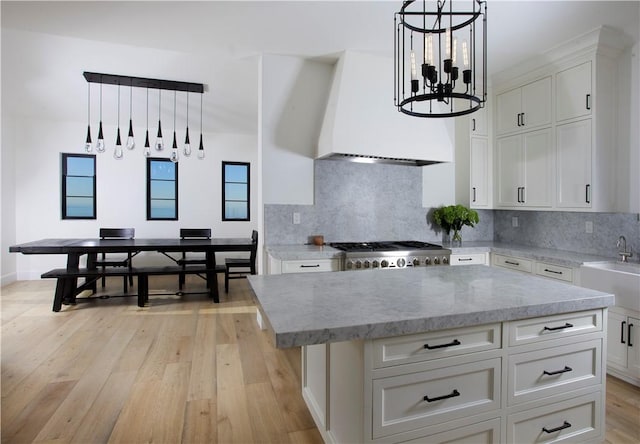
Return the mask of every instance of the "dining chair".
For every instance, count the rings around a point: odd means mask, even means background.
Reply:
[[[211,239],[211,228],[180,228],[180,239],[184,240],[187,239]],[[180,259],[176,260],[176,263],[184,268],[188,265],[203,265],[207,264],[205,255],[201,253],[192,253],[182,252]],[[185,274],[181,273],[179,276],[179,289],[182,290],[185,282]],[[220,272],[224,271],[224,266],[217,266],[216,269]]]
[[[135,254],[128,252],[125,259],[120,255],[116,257],[111,254],[108,258],[107,253],[101,253],[101,258],[94,261],[95,266],[104,270],[107,267],[125,267],[132,268],[132,259]],[[135,228],[100,228],[99,233],[100,240],[111,239],[134,239],[135,235]],[[123,282],[124,292],[128,293],[128,284],[133,287],[133,275],[123,276]],[[105,278],[103,275],[102,280],[102,287],[105,288]]]
[[[230,279],[234,279],[245,278],[247,274],[256,275],[256,262],[258,239],[258,232],[253,229],[251,238],[252,242],[250,252],[250,256],[247,258],[229,258],[225,259],[225,292],[228,293]]]

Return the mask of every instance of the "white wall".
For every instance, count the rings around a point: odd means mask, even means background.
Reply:
[[[65,257],[17,255],[7,261],[7,245],[44,238],[63,237],[95,237],[100,226],[135,226],[137,237],[177,237],[180,227],[211,227],[215,236],[249,236],[252,229],[257,229],[259,174],[256,134],[225,133],[207,125],[207,116],[226,111],[215,109],[213,101],[205,105],[204,141],[206,156],[202,162],[194,155],[179,162],[179,221],[146,221],[146,164],[142,152],[145,128],[144,106],[134,101],[134,129],[137,147],[132,153],[125,150],[125,159],[115,160],[112,156],[116,127],[116,86],[104,87],[103,119],[107,152],[97,155],[97,220],[62,220],[60,206],[60,152],[80,153],[86,132],[87,85],[82,75],[83,70],[175,80],[197,81],[208,85],[205,97],[212,94],[211,85],[216,84],[219,69],[212,60],[199,56],[37,34],[3,30],[2,53],[2,240],[2,284],[18,279],[37,279],[42,272],[65,264]],[[221,222],[221,164],[222,160],[251,162],[251,222]],[[162,101],[162,119],[165,144],[170,146],[173,127],[173,93],[164,93]],[[238,69],[238,76],[253,79],[247,89],[257,91],[257,58],[224,69]],[[190,116],[191,143],[196,149],[199,136],[199,98],[194,93]],[[157,100],[150,104],[150,134],[155,135],[157,120]],[[128,117],[128,89],[121,97],[126,106],[121,107],[121,132]],[[179,140],[184,138],[185,116],[183,112],[175,119]],[[94,142],[97,136],[97,100],[92,100],[92,127]],[[160,157],[168,157],[170,150],[166,149]],[[145,92],[134,90],[140,99]]]

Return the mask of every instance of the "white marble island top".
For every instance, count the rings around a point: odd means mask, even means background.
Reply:
[[[359,271],[248,276],[274,344],[278,348],[360,339],[370,339],[564,313],[606,307],[614,304],[613,295],[558,282],[540,277],[478,265],[463,267],[435,267],[394,270],[363,270]]]

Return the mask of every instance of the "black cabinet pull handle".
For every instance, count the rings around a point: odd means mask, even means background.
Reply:
[[[547,272],[556,274],[561,275],[564,273],[560,271],[551,270],[546,268],[545,267],[544,271]]]
[[[571,324],[567,322],[565,325],[556,327],[549,327],[545,326],[543,330],[548,331],[555,331],[573,327],[573,324]]]
[[[470,258],[458,258],[458,261],[471,261],[474,259]]]
[[[628,346],[631,347],[634,345],[631,342],[631,334],[632,334],[631,330],[634,325],[635,324],[629,323],[628,326],[628,335],[627,333],[628,340],[627,338]]]
[[[590,98],[591,100],[591,94],[586,94],[586,109],[589,110],[591,109]]]
[[[476,187],[472,187],[473,193],[473,202],[476,202]]]
[[[472,131],[476,131],[476,120],[474,117],[472,120]]]
[[[505,260],[505,263],[511,265],[518,266],[520,265],[519,262],[516,262]]]
[[[525,187],[521,187],[522,191],[522,195],[521,200],[522,203],[525,203]]]
[[[444,348],[452,346],[462,345],[460,341],[456,339],[455,338],[452,342],[445,344],[431,346],[428,344],[424,344],[424,348],[430,350]]]
[[[569,422],[565,421],[564,420],[563,425],[552,429],[548,429],[545,427],[542,428],[542,431],[549,434],[552,433],[557,432],[564,429],[569,428],[572,426]]]
[[[446,399],[455,397],[460,396],[459,390],[455,389],[454,389],[452,393],[450,394],[432,398],[429,398],[426,394],[423,398],[423,400],[429,402],[433,402]]]
[[[626,321],[622,321],[621,326],[621,335],[620,340],[622,344],[625,344],[624,335],[624,333]]]
[[[316,268],[320,267],[320,264],[317,264],[313,265],[300,265],[300,268]]]
[[[543,374],[552,376],[564,373],[573,371],[573,369],[567,366],[565,366],[564,369],[555,371],[549,372],[545,370],[544,369]]]
[[[518,113],[517,116],[517,126],[519,127],[521,126],[520,121],[520,113]]]
[[[521,120],[522,126],[525,126],[525,113],[523,113],[525,112],[521,113],[521,117],[522,115]]]
[[[590,192],[590,184],[587,184],[585,187],[585,199],[586,203],[591,203],[590,200],[591,199]]]

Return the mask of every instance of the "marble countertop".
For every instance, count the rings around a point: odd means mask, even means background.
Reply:
[[[359,271],[248,276],[274,344],[278,348],[283,348],[347,340],[370,339],[564,313],[610,306],[615,302],[613,295],[558,282],[540,277],[479,265],[464,267],[464,273],[457,267],[429,267],[388,271],[368,270]]]
[[[452,254],[466,254],[490,252],[507,255],[520,257],[552,263],[558,265],[577,268],[586,263],[616,260],[617,258],[567,251],[496,242],[490,241],[482,241],[474,242],[466,242],[460,247],[444,246],[452,251]],[[279,260],[292,260],[341,258],[344,253],[338,250],[328,246],[300,245],[271,245],[266,247],[267,253]]]

